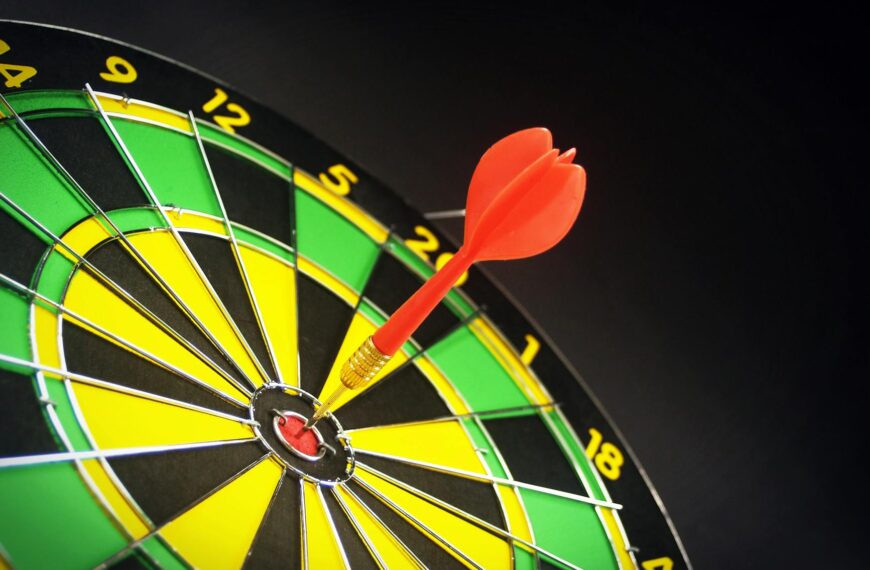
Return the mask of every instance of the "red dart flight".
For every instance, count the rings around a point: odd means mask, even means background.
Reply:
[[[479,161],[471,180],[467,197],[464,243],[452,259],[426,282],[362,345],[343,367],[340,376],[343,385],[324,402],[305,426],[309,428],[322,418],[344,389],[356,389],[371,380],[442,300],[462,274],[476,261],[519,259],[536,255],[556,245],[568,232],[578,216],[585,193],[586,176],[583,167],[572,163],[576,152],[573,148],[563,153],[553,147],[551,133],[545,128],[532,128],[517,132],[502,139],[489,148]]]

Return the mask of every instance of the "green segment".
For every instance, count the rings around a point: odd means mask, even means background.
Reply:
[[[46,387],[49,397],[55,404],[55,410],[61,425],[74,451],[83,451],[92,449],[76,417],[67,391],[62,381],[51,378],[46,378]]]
[[[164,220],[156,210],[145,208],[130,208],[117,210],[107,213],[108,216],[117,227],[121,231],[125,233],[155,227],[165,227]]]
[[[125,546],[126,542],[96,502],[71,463],[66,462],[24,467],[0,469],[0,533],[4,547],[14,568],[29,569],[58,568],[59,563],[68,568],[83,568],[95,566]]]
[[[171,550],[155,535],[143,542],[141,546],[162,569],[167,570],[184,570],[188,567],[181,562]]]
[[[400,240],[392,235],[387,243],[387,248],[404,263],[425,279],[427,279],[434,273],[434,269],[424,260],[411,250]],[[458,293],[456,289],[452,289],[448,294],[445,300],[446,305],[460,318],[464,318],[473,313],[475,309]]]
[[[326,205],[302,190],[297,189],[296,196],[297,236],[299,252],[328,270],[358,293],[362,290],[379,254],[379,246],[358,228]]]
[[[133,121],[115,119],[111,121],[142,172],[144,177],[156,196],[160,204],[166,206],[171,205],[220,217],[221,212],[196,141],[190,136],[171,130]]]
[[[532,524],[537,544],[555,555],[583,568],[601,570],[618,569],[618,564],[614,556],[613,549],[594,506],[568,499],[521,488],[520,493]]]
[[[74,267],[73,263],[56,250],[52,250],[47,257],[42,269],[36,289],[39,293],[52,300],[58,303],[62,303],[62,299],[66,288],[67,282]]]
[[[593,467],[586,455],[584,450],[578,443],[568,427],[559,415],[554,412],[548,412],[547,415],[551,421],[551,425],[550,429],[555,429],[567,446],[566,453],[575,459],[576,463],[580,466],[585,483],[590,492],[591,496],[600,500],[608,500],[600,484]]]
[[[68,109],[93,110],[83,92],[79,91],[47,90],[49,91],[30,91],[6,95],[7,99],[14,109],[20,114],[36,110],[49,109]],[[5,108],[0,110],[5,112]]]
[[[197,125],[202,139],[206,142],[218,145],[229,149],[265,166],[286,179],[292,180],[291,168],[285,163],[266,152],[247,143],[239,137],[231,135],[222,130],[198,121]]]
[[[75,191],[64,182],[55,172],[53,168],[18,130],[16,126],[8,124],[0,124],[0,146],[3,150],[0,170],[3,174],[2,192],[11,200],[55,234],[60,235],[68,228],[92,213],[77,197]]]
[[[452,382],[462,395],[473,411],[481,411],[528,405],[529,401],[494,356],[466,326],[460,328],[429,349],[427,353]]]
[[[31,350],[29,340],[29,304],[21,297],[14,293],[4,286],[0,286],[0,312],[3,316],[3,325],[0,329],[0,353],[9,356],[29,361],[31,357]],[[22,370],[3,362],[2,367],[17,370]],[[25,369],[25,373],[30,371]]]
[[[514,568],[517,570],[537,570],[538,567],[536,563],[534,555],[520,548],[515,546],[514,551],[515,563]]]

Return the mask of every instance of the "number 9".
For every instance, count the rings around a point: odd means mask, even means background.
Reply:
[[[107,72],[102,72],[99,74],[102,79],[109,82],[128,84],[134,82],[138,76],[136,69],[126,60],[118,56],[109,56],[106,61]]]

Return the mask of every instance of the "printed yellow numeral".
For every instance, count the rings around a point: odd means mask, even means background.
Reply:
[[[522,362],[527,366],[531,365],[537,355],[540,348],[540,343],[532,334],[526,334],[525,339],[527,344],[520,357]]]
[[[227,93],[220,88],[215,88],[215,95],[202,106],[203,111],[209,114],[217,110],[224,102],[226,111],[231,114],[212,115],[213,120],[221,127],[231,133],[235,133],[237,128],[247,126],[251,121],[250,116],[246,110],[238,104],[230,102],[227,103],[228,97]]]
[[[436,236],[430,230],[423,226],[415,226],[414,231],[421,239],[408,238],[404,243],[415,253],[424,260],[431,261],[430,253],[436,252],[440,247],[440,243]],[[446,252],[439,255],[435,262],[436,269],[440,269],[453,258],[453,253]],[[466,270],[459,278],[453,286],[459,287],[466,282],[468,278],[468,273]]]
[[[8,88],[17,88],[21,87],[23,83],[37,74],[37,70],[31,66],[20,65],[4,63],[0,63],[0,73],[5,79],[4,85]],[[0,38],[0,56],[12,50],[8,43]]]
[[[423,226],[416,226],[414,229],[415,233],[423,239],[414,239],[412,238],[405,240],[405,244],[415,253],[423,259],[429,262],[430,258],[429,254],[437,251],[440,245],[439,241],[432,232]]]
[[[126,84],[134,82],[137,78],[138,74],[134,66],[129,62],[119,56],[111,56],[106,59],[106,71],[99,74],[102,79],[109,82]]]
[[[624,463],[624,457],[621,451],[612,443],[603,441],[603,437],[600,431],[594,428],[589,428],[590,440],[586,448],[586,454],[588,458],[593,460],[596,467],[601,474],[605,477],[612,480],[617,480],[621,474],[621,468]]]
[[[648,560],[641,563],[642,570],[672,570],[674,566],[673,560],[669,557],[661,557],[654,559]]]
[[[327,169],[327,173],[319,173],[319,181],[329,190],[341,196],[345,196],[350,193],[352,185],[358,183],[358,177],[346,166],[342,164],[335,164]]]

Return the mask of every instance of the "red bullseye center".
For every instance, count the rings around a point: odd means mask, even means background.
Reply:
[[[319,442],[315,434],[312,430],[304,430],[303,427],[305,423],[302,419],[291,416],[290,417],[284,416],[279,423],[279,430],[286,443],[294,449],[306,455],[314,456],[318,454],[319,450]]]

